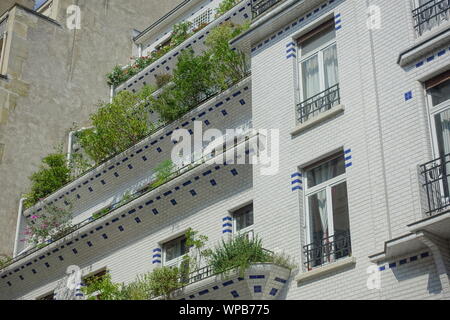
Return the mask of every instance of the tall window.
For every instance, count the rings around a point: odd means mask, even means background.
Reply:
[[[181,261],[181,257],[187,253],[188,252],[188,248],[186,246],[186,239],[184,235],[180,237],[175,239],[168,242],[163,245],[164,256],[164,260],[166,265],[176,265]]]
[[[305,191],[306,201],[307,246],[305,246],[305,255],[307,259],[307,267],[310,268],[330,262],[350,254],[349,230],[350,231],[348,208],[347,187],[345,169],[345,161],[343,153],[340,153],[316,164],[306,169],[306,185],[307,187]]]
[[[334,86],[339,83],[338,74],[337,50],[335,37],[336,37],[334,25],[333,21],[329,21],[299,39],[300,57],[300,66],[299,64],[301,78],[300,80],[301,88],[300,92],[302,101],[306,100]]]
[[[253,236],[253,227],[254,223],[253,212],[253,203],[246,206],[233,212],[233,216],[235,228],[235,232],[237,236],[244,235],[251,239]]]
[[[340,104],[340,102],[337,51],[334,21],[330,20],[304,35],[298,39],[298,44],[300,53],[299,68],[299,98],[300,102],[297,107],[297,122],[302,123]]]
[[[435,155],[437,157],[442,157],[450,153],[450,72],[446,72],[426,82],[425,85],[427,90],[428,98],[432,120]]]

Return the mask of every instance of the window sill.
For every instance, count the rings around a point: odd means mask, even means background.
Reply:
[[[327,111],[326,111],[311,119],[301,124],[297,125],[295,129],[290,133],[292,137],[293,136],[297,135],[302,132],[322,122],[343,112],[344,112],[345,108],[344,105],[340,104]]]
[[[356,264],[356,257],[349,257],[347,258],[341,259],[335,262],[312,270],[301,274],[295,279],[299,285],[303,282],[315,279],[324,275],[332,273],[345,268]]]

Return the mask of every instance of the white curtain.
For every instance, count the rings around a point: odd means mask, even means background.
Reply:
[[[323,238],[329,237],[328,236],[328,217],[327,206],[326,191],[324,190],[317,194],[318,208],[320,216],[321,225],[323,233]]]
[[[440,122],[441,132],[436,133],[441,136],[442,145],[438,147],[442,150],[439,151],[445,155],[450,153],[450,110],[447,110],[441,113],[440,114]]]
[[[318,62],[318,56],[317,54],[302,63],[302,74],[303,96],[303,100],[306,100],[311,97],[319,93],[320,91],[319,65]]]
[[[325,89],[327,89],[335,85],[339,82],[338,77],[338,70],[337,51],[336,44],[334,44],[323,51],[324,68],[325,80]]]

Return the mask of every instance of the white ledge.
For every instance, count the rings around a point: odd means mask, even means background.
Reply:
[[[302,273],[294,279],[299,283],[297,284],[299,284],[308,280],[311,280],[319,277],[339,270],[352,265],[356,264],[356,258],[354,257],[350,257],[342,259],[341,259],[335,262],[312,270],[307,272]]]
[[[335,116],[340,113],[344,112],[345,108],[344,105],[341,104],[336,106],[331,108],[331,109],[321,113],[317,116],[298,125],[296,127],[290,134],[293,136],[297,135],[302,132],[330,118]]]

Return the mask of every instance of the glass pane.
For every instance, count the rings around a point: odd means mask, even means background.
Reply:
[[[310,188],[320,184],[326,181],[334,178],[345,173],[345,160],[343,155],[338,156],[338,157],[323,163],[307,171],[308,188]]]
[[[428,92],[431,96],[432,98],[432,105],[435,106],[440,104],[450,99],[450,80],[447,81],[439,85],[428,90]]]
[[[322,47],[336,38],[336,34],[335,29],[334,27],[325,30],[306,41],[302,43],[301,49],[301,53],[303,57],[305,57]]]
[[[302,78],[303,96],[303,100],[306,100],[311,97],[321,92],[320,85],[319,67],[318,62],[318,55],[316,54],[307,60],[302,63]]]
[[[183,237],[171,241],[164,245],[165,257],[165,262],[170,261],[179,257],[183,255],[187,252],[186,243],[186,239]]]
[[[327,89],[339,83],[338,74],[337,48],[335,44],[323,50],[324,67],[325,83],[325,89]]]
[[[333,241],[334,245],[332,249],[334,252],[334,259],[336,260],[350,255],[351,251],[349,229],[350,231],[348,208],[347,187],[345,182],[331,188],[332,195],[333,217],[334,234]]]
[[[440,157],[450,153],[450,108],[440,113],[435,116],[436,130],[436,134],[438,142]]]
[[[347,189],[346,182],[345,182],[331,188],[332,195],[333,213],[334,235],[345,233],[349,230],[350,226],[349,225],[348,206]]]
[[[309,229],[310,239],[312,243],[321,244],[323,239],[329,236],[327,205],[326,190],[324,190],[308,197],[309,211]]]
[[[238,210],[234,213],[234,219],[236,223],[236,231],[239,231],[246,228],[251,226],[254,224],[253,217],[253,206],[252,204]]]

